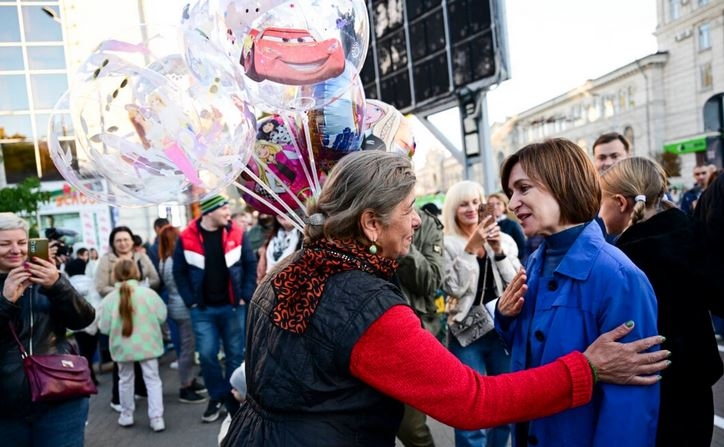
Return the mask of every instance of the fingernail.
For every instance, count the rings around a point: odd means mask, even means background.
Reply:
[[[634,325],[634,321],[632,320],[630,320],[626,322],[625,325],[628,328],[632,328]]]
[[[662,376],[661,375],[657,375],[656,377],[658,381],[661,381],[662,380]]]
[[[671,357],[672,353],[671,351],[667,351],[667,357]]]
[[[668,360],[667,363],[667,367],[671,365],[672,361],[670,360]]]
[[[666,337],[662,336],[660,337],[661,343],[664,343],[666,341]]]
[[[23,265],[25,269],[28,269],[29,268],[29,264],[28,262],[24,262]]]

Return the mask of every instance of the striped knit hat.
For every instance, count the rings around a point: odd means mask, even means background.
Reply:
[[[224,205],[228,204],[228,200],[224,197],[220,195],[214,195],[204,199],[200,203],[200,209],[203,215],[209,214],[219,208],[223,207]]]

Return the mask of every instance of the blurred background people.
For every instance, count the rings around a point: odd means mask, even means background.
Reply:
[[[160,282],[159,276],[149,257],[144,253],[135,250],[133,232],[127,226],[117,226],[110,231],[109,242],[110,251],[101,256],[97,265],[94,279],[96,290],[103,297],[115,290],[116,279],[114,275],[115,264],[120,260],[129,260],[135,263],[139,272],[140,283],[153,289],[159,288]],[[121,409],[118,392],[118,367],[114,361],[113,366],[113,385],[112,396],[110,406],[120,413]],[[146,396],[145,385],[143,381],[140,366],[137,366],[136,375],[136,394],[140,396]],[[110,361],[110,352],[108,348],[108,338],[104,336],[100,338],[101,358],[102,363]]]
[[[136,263],[129,259],[122,259],[114,264],[115,289],[105,297],[102,304],[98,325],[101,332],[108,335],[111,355],[118,366],[119,382],[119,398],[121,410],[118,420],[119,426],[126,427],[134,425],[135,398],[134,396],[135,364],[140,365],[147,393],[148,406],[147,411],[151,429],[156,432],[165,430],[162,384],[158,368],[158,359],[164,352],[163,340],[161,326],[167,315],[166,306],[157,293],[139,283],[140,275]]]
[[[462,362],[481,374],[492,376],[510,372],[510,356],[494,326],[494,316],[487,308],[494,309],[495,303],[507,284],[512,281],[521,265],[516,244],[512,237],[501,231],[493,212],[481,213],[481,208],[485,203],[485,195],[481,185],[472,181],[462,181],[452,185],[446,193],[443,209],[445,232],[444,268],[443,289],[447,294],[448,328],[448,348]],[[485,446],[490,447],[506,447],[510,434],[510,425],[504,425],[486,430],[455,430],[455,447]],[[476,329],[462,330],[470,325]]]
[[[602,174],[601,181],[603,196],[600,213],[608,233],[618,235],[615,243],[646,275],[654,289],[658,304],[658,332],[667,335],[662,347],[677,353],[676,360],[662,375],[659,418],[656,439],[656,447],[709,447],[712,442],[714,414],[712,385],[721,377],[724,370],[712,328],[709,310],[724,311],[724,301],[710,285],[714,279],[694,261],[700,258],[697,248],[693,223],[686,214],[664,198],[668,185],[668,179],[663,169],[654,161],[640,157],[632,157],[615,163]]]
[[[77,252],[78,257],[70,261],[65,270],[70,282],[75,289],[96,311],[96,316],[101,303],[101,298],[95,288],[93,278],[85,274],[86,268],[86,260],[89,255],[88,250],[84,248],[79,248]],[[74,331],[74,337],[78,346],[79,354],[87,359],[93,382],[98,384],[94,369],[95,356],[98,348],[99,332],[98,334],[97,317],[93,323],[79,331]]]
[[[267,273],[271,271],[278,262],[301,248],[302,244],[302,234],[294,225],[291,219],[283,215],[276,215],[274,220],[269,236],[265,242],[259,249],[259,259],[257,267],[257,282],[260,282]]]
[[[487,199],[487,203],[493,205],[493,214],[498,225],[502,231],[512,237],[515,242],[518,249],[518,257],[523,264],[527,258],[526,238],[516,217],[508,209],[508,198],[503,192],[496,192],[488,195]]]
[[[168,310],[168,317],[174,321],[178,331],[180,343],[176,348],[179,379],[180,384],[179,395],[179,401],[186,403],[204,403],[208,399],[198,393],[207,390],[195,380],[197,374],[195,362],[196,347],[190,313],[179,293],[173,274],[173,255],[180,232],[178,228],[167,224],[159,232],[157,238],[159,257],[159,270],[168,298],[167,304]]]

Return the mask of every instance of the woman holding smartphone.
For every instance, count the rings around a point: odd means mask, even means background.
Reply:
[[[21,355],[8,326],[12,323],[21,342],[27,350],[36,354],[68,353],[71,349],[66,336],[66,329],[77,330],[84,328],[94,321],[95,309],[77,293],[65,277],[59,273],[54,262],[54,246],[50,246],[49,260],[28,256],[28,223],[12,213],[0,213],[0,286],[2,290],[0,301],[0,413],[0,437],[3,445],[19,447],[40,446],[82,447],[89,405],[88,398],[83,397],[51,402],[32,402],[29,385],[23,369]]]
[[[448,348],[462,362],[482,374],[497,375],[510,372],[510,356],[494,327],[493,315],[487,308],[494,309],[496,301],[521,266],[515,241],[508,235],[502,232],[495,220],[492,207],[485,206],[485,196],[482,186],[472,181],[463,181],[453,185],[447,192],[443,207],[444,235],[444,268],[443,289],[448,296],[446,308],[449,328]],[[510,429],[508,424],[488,430],[455,430],[456,447],[478,446],[501,447],[507,445]]]

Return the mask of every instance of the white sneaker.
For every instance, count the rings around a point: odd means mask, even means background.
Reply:
[[[155,432],[160,432],[165,430],[165,423],[163,418],[161,417],[155,417],[150,420],[150,425],[151,429]]]
[[[177,370],[178,368],[178,361],[174,361],[169,364],[170,369]]]
[[[122,408],[120,404],[114,404],[112,401],[109,406],[115,411],[119,413],[123,412],[122,411]]]
[[[123,427],[129,427],[133,425],[134,423],[134,419],[132,414],[124,414],[122,412],[118,420],[118,424]]]

